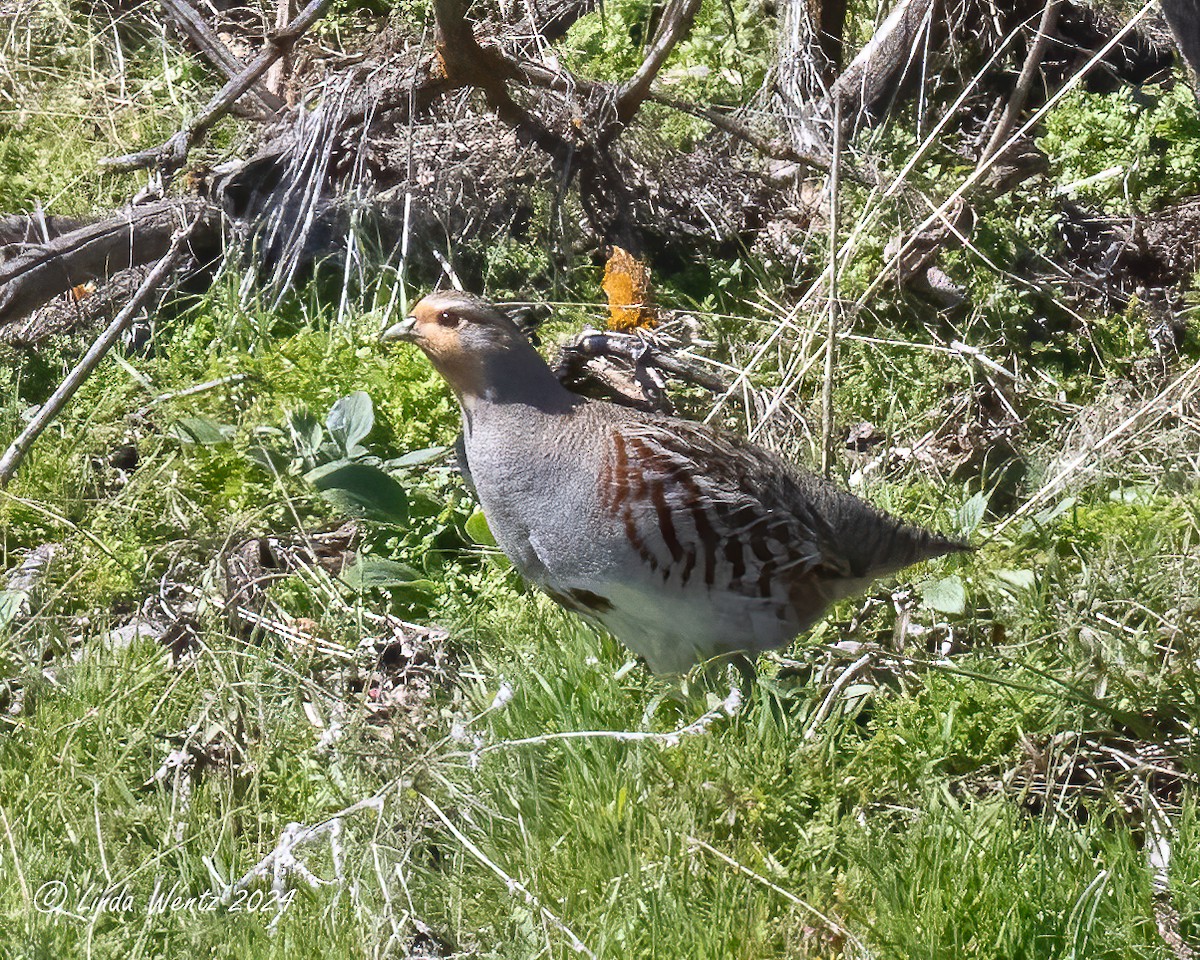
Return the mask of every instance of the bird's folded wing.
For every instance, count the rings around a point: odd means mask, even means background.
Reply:
[[[599,478],[600,504],[618,518],[625,535],[649,574],[684,587],[694,583],[751,596],[781,599],[805,579],[849,576],[849,569],[833,547],[832,533],[784,461],[754,446],[722,436],[700,425],[648,419],[626,421],[613,430],[607,457]]]

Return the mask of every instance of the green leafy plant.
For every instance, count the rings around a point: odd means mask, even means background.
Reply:
[[[344,513],[395,525],[404,525],[409,518],[408,497],[402,485],[382,468],[380,458],[371,454],[362,444],[374,426],[374,409],[370,396],[361,390],[335,401],[323,424],[303,407],[287,416],[286,432],[273,428],[259,428],[260,442],[251,448],[250,457],[270,470],[284,469],[299,473],[336,509]],[[290,450],[283,452],[263,441],[285,437],[290,441]]]
[[[1045,135],[1040,138],[1037,145],[1049,156],[1062,192],[1114,212],[1153,211],[1178,198],[1193,195],[1200,184],[1200,121],[1191,90],[1183,83],[1145,93],[1127,88],[1111,94],[1093,94],[1075,90],[1064,99],[1063,108],[1047,115]]]

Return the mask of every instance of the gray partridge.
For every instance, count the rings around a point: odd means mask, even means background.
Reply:
[[[901,522],[757,446],[696,423],[583,398],[567,391],[512,321],[486,301],[455,291],[427,295],[405,320],[386,330],[382,338],[417,343],[453,389],[462,410],[466,451],[474,485],[495,540],[523,576],[565,607],[601,625],[644,659],[655,673],[682,673],[697,662],[725,654],[754,654],[784,645],[815,623],[831,602],[862,589],[876,577],[928,558],[969,549],[966,545]]]

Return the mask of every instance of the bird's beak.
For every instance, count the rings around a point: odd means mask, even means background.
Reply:
[[[416,316],[409,316],[380,333],[380,340],[384,342],[398,341],[413,342],[417,339],[415,329],[417,321]]]

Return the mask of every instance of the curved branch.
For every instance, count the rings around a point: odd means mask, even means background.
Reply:
[[[31,215],[18,215],[0,216],[0,253],[10,254],[2,249],[8,246],[25,247],[39,245],[45,241],[52,240],[70,231],[75,230],[84,225],[83,221],[73,218],[38,213]]]
[[[161,0],[163,7],[181,29],[211,63],[224,73],[229,80],[236,79],[246,68],[246,64],[236,57],[188,0]],[[261,83],[256,82],[248,92],[255,102],[254,106],[259,119],[269,119],[287,107],[285,101]]]
[[[647,100],[704,120],[720,130],[750,145],[769,158],[796,163],[823,173],[829,170],[830,164],[828,160],[814,155],[799,152],[789,144],[763,136],[730,115],[715,109],[653,92],[648,95]]]
[[[109,171],[124,172],[157,165],[172,173],[183,165],[190,150],[198,138],[227,113],[238,99],[251,89],[273,64],[287,53],[301,36],[319,20],[332,0],[312,0],[288,26],[271,37],[266,47],[238,76],[228,82],[209,102],[195,119],[160,146],[136,153],[101,161],[101,166]]]
[[[642,63],[634,74],[619,87],[616,96],[616,111],[618,122],[628,125],[641,105],[650,94],[652,84],[670,54],[681,39],[689,34],[700,5],[700,0],[672,0],[665,12],[659,29]]]
[[[501,120],[560,161],[572,155],[572,146],[513,99],[508,88],[508,81],[522,76],[517,64],[496,47],[480,45],[466,16],[470,0],[434,0],[434,10],[438,33],[436,45],[437,55],[447,80],[454,86],[469,86],[478,88],[484,93],[489,105]]]
[[[1058,0],[1046,0],[1035,38],[1029,49],[1011,96],[981,156],[980,160],[987,160],[1003,146],[1024,108],[1057,21],[1058,11]]]
[[[0,487],[6,486],[33,443],[70,399],[115,343],[143,305],[164,281],[183,253],[189,237],[199,222],[197,217],[189,224],[183,225],[171,237],[167,248],[155,267],[142,283],[131,300],[93,344],[84,356],[63,382],[40,408],[28,424],[0,458]]]
[[[862,114],[874,112],[896,92],[898,80],[921,51],[920,35],[940,19],[935,13],[936,0],[901,0],[858,54],[838,78],[830,91],[829,102],[837,101],[843,122],[853,129]]]

